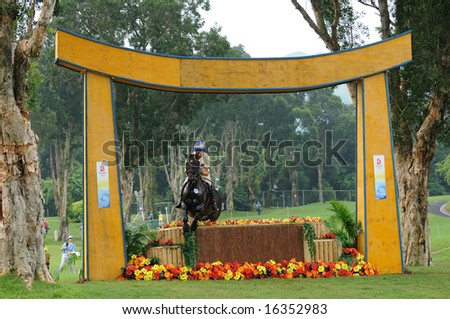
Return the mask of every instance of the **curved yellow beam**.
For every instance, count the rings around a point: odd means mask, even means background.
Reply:
[[[116,82],[131,84],[154,89],[189,92],[232,93],[261,92],[289,92],[313,89],[348,82],[366,77],[398,67],[411,61],[412,57],[410,32],[377,43],[354,49],[308,57],[241,59],[184,57],[152,54],[103,43],[59,29],[56,35],[56,63],[77,71],[85,70],[110,77]]]

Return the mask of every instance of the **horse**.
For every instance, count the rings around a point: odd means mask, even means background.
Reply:
[[[201,178],[200,163],[195,153],[187,155],[186,166],[187,181],[184,185],[181,192],[181,208],[183,212],[183,232],[196,231],[198,225],[198,221],[215,221],[219,218],[221,211],[221,199],[217,190],[213,187],[211,187],[212,193],[210,195],[208,190],[209,188],[205,181]],[[211,195],[215,197],[214,198],[217,210],[212,209]],[[193,218],[192,225],[188,226],[188,215]]]

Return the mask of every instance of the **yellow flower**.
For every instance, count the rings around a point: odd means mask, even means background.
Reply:
[[[233,275],[231,270],[228,270],[225,276],[224,277],[225,280],[229,280],[234,277],[233,276]]]
[[[319,273],[324,272],[325,269],[323,265],[320,265],[318,268]]]
[[[259,265],[258,267],[257,265],[257,270],[258,270],[260,274],[266,274],[266,268],[263,266]]]
[[[184,273],[180,275],[179,278],[181,281],[187,281],[188,279],[188,275],[185,273]]]
[[[181,267],[180,270],[181,273],[186,274],[189,272],[189,268],[184,266],[185,267]]]
[[[144,279],[144,280],[148,280],[149,281],[153,280],[153,275],[154,275],[152,271],[149,271],[145,274]]]
[[[143,258],[140,263],[139,266],[142,267],[149,265],[150,265],[150,263],[149,259],[145,258]]]

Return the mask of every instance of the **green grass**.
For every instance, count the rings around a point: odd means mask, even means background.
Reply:
[[[429,299],[450,298],[450,241],[450,219],[429,214],[431,246],[434,264],[430,267],[407,267],[414,273],[410,275],[382,275],[373,277],[313,279],[272,279],[241,281],[194,281],[190,282],[170,281],[147,282],[133,281],[99,281],[76,284],[78,275],[65,270],[55,284],[48,284],[37,281],[29,291],[13,273],[0,277],[0,299],[73,299],[184,299],[188,298],[197,299],[274,299],[332,299],[336,298],[355,299]],[[327,209],[329,204],[314,204],[301,207],[286,209],[276,208],[264,209],[260,218],[277,218],[291,216],[306,216],[328,218],[331,213]],[[59,264],[61,255],[59,249],[63,242],[54,242],[53,232],[58,226],[58,218],[49,218],[51,230],[45,240],[51,254],[50,271],[54,274]],[[226,211],[221,218],[259,218],[252,212],[236,212],[232,215]],[[81,249],[81,240],[78,224],[71,224],[70,229],[78,248]],[[431,197],[429,201],[450,200],[450,196]],[[77,261],[76,268],[81,268],[81,261]],[[347,204],[354,208],[354,203]]]

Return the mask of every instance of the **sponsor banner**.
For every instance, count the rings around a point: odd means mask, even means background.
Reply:
[[[386,185],[385,168],[385,164],[384,155],[374,155],[374,175],[375,191],[375,195],[377,200],[385,200],[386,198]]]
[[[110,195],[109,180],[109,176],[108,165],[106,161],[96,162],[97,178],[98,203],[98,208],[110,208]]]

